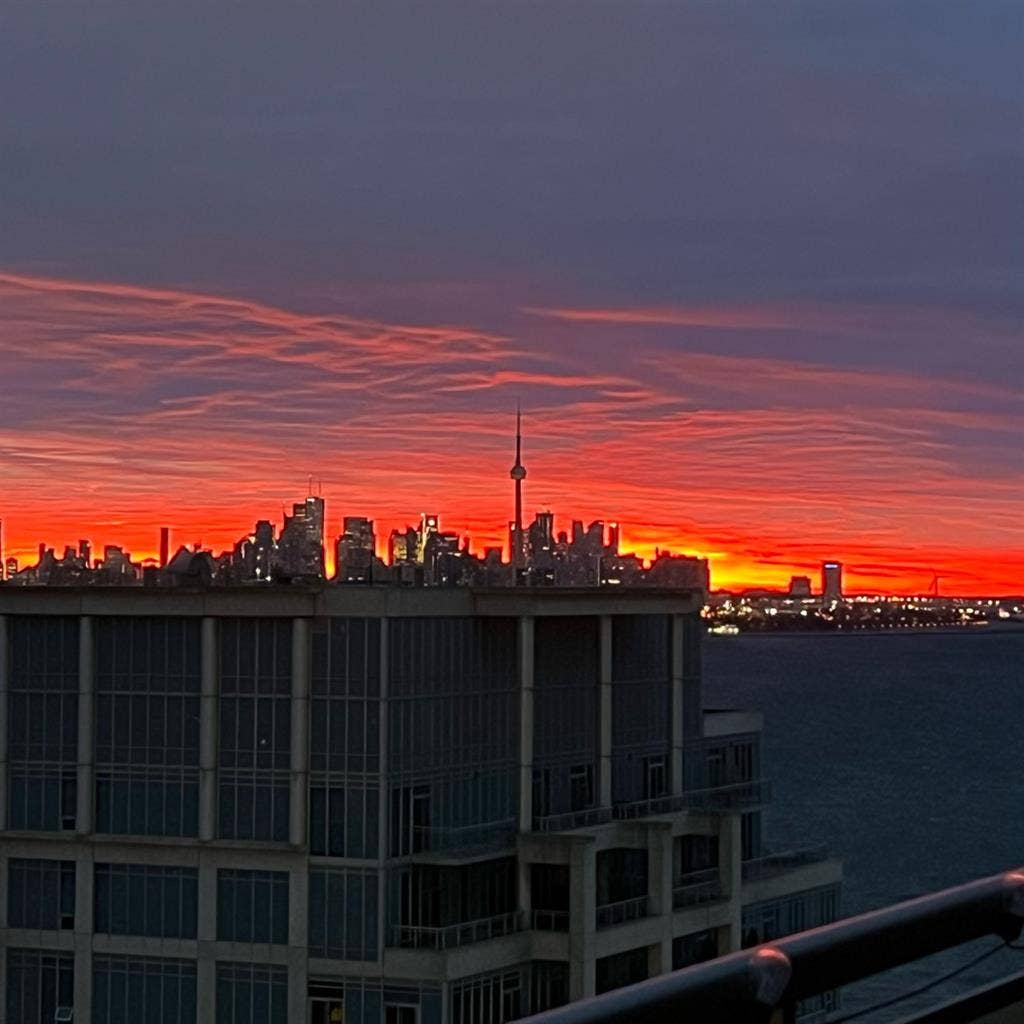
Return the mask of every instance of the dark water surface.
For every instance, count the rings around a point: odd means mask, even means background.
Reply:
[[[752,708],[764,713],[763,775],[773,782],[773,804],[765,816],[768,842],[782,849],[825,842],[844,860],[843,913],[854,914],[1024,864],[1024,777],[1020,774],[1024,733],[1024,633],[1010,632],[760,635],[708,638],[703,651],[706,706]],[[956,954],[946,954],[847,993],[843,1010],[852,1010],[925,982],[996,942],[988,939]],[[899,1013],[1012,970],[1024,969],[1024,954],[1005,952],[925,999],[901,1006]]]

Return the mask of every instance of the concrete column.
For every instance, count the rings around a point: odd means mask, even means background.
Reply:
[[[300,867],[291,871],[289,881],[289,940],[288,963],[288,1024],[306,1024],[307,1016],[308,966],[308,870],[305,861]]]
[[[595,991],[596,875],[596,852],[592,837],[573,844],[570,856],[570,916],[569,939],[569,997],[571,1001],[594,995]]]
[[[719,845],[719,864],[720,878],[723,890],[729,897],[730,924],[729,949],[720,948],[720,954],[740,950],[742,941],[741,924],[742,846],[741,815],[739,813],[720,818]]]
[[[293,620],[292,637],[291,735],[290,843],[294,846],[304,847],[307,842],[308,777],[309,767],[309,704],[311,661],[311,621],[305,618],[297,618]]]
[[[76,830],[77,834],[91,834],[94,829],[93,813],[94,801],[94,640],[93,618],[84,615],[79,621],[79,663],[77,789]]]
[[[203,617],[201,624],[201,688],[200,711],[200,755],[199,840],[209,842],[216,838],[217,814],[217,746],[219,705],[218,639],[217,620],[212,617]]]
[[[0,831],[8,827],[7,803],[8,795],[8,700],[10,667],[9,662],[9,638],[7,617],[0,615]]]
[[[670,822],[650,822],[647,831],[647,842],[649,887],[648,898],[650,917],[666,915],[665,920],[670,933],[673,896],[673,839]]]
[[[530,832],[533,826],[533,808],[532,804],[533,788],[534,738],[534,618],[523,616],[518,621],[519,683],[520,701],[519,748],[520,777],[519,782],[519,831]]]
[[[379,686],[379,773],[378,840],[377,856],[378,864],[378,938],[382,948],[387,940],[387,875],[384,865],[389,855],[390,827],[388,779],[389,771],[389,620],[383,617],[380,621]]]
[[[669,792],[676,796],[684,791],[684,689],[683,681],[684,661],[684,621],[682,615],[673,615],[671,622],[671,660],[670,677],[671,699],[670,738],[671,747],[669,785]]]
[[[203,1022],[212,1022],[216,1020],[216,962],[212,947],[206,950],[200,945],[197,966],[197,1009],[196,1020]]]
[[[612,617],[605,615],[600,618],[599,707],[599,726],[598,745],[599,753],[597,794],[599,807],[611,807],[612,801]]]
[[[92,999],[92,958],[94,895],[94,859],[92,846],[80,846],[76,860],[74,923],[75,964],[73,996],[74,1020],[91,1021]]]

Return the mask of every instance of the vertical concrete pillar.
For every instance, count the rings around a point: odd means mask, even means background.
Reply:
[[[596,852],[592,837],[583,837],[574,842],[570,855],[569,997],[571,1001],[595,995],[596,873]]]
[[[10,670],[8,620],[6,616],[0,615],[0,830],[7,828],[8,824],[7,806],[8,792],[8,712],[9,674]],[[5,990],[0,986],[0,991]]]
[[[306,1024],[307,1016],[308,968],[308,866],[304,861],[298,868],[291,870],[289,882],[289,941],[288,964],[288,1024]]]
[[[307,839],[308,779],[309,763],[309,703],[311,664],[311,621],[305,618],[297,618],[293,620],[292,637],[291,733],[290,843],[294,846],[305,846]]]
[[[741,815],[739,813],[720,818],[719,843],[719,869],[722,888],[729,898],[730,925],[729,926],[729,949],[720,949],[720,953],[735,951],[741,949],[742,937],[741,929],[742,881],[742,838]]]
[[[673,889],[674,877],[672,824],[666,821],[650,822],[647,831],[649,893],[649,915],[659,919],[661,938],[660,942],[649,947],[649,977],[671,970],[673,926]]]
[[[386,617],[380,620],[379,687],[379,786],[377,859],[378,863],[378,921],[377,934],[382,947],[387,942],[387,874],[384,866],[389,855],[390,827],[388,779],[389,774],[389,621]]]
[[[94,831],[93,811],[94,803],[94,670],[95,664],[93,618],[84,615],[79,621],[79,659],[77,788],[76,831],[80,834],[88,834]]]
[[[530,832],[533,826],[533,805],[534,719],[534,618],[523,615],[518,621],[519,690],[520,695],[519,724],[519,831]]]
[[[216,954],[215,945],[217,929],[217,890],[216,857],[212,849],[201,849],[199,856],[197,896],[198,905],[197,924],[197,1021],[206,1022],[216,1020]]]
[[[201,622],[201,687],[200,710],[200,747],[199,840],[209,842],[216,838],[217,814],[217,755],[219,683],[218,663],[219,659],[217,621],[212,617],[204,617]]]
[[[94,904],[94,859],[92,846],[80,848],[76,861],[74,937],[75,963],[73,997],[74,1020],[92,1020],[92,948],[94,924],[93,918]]]
[[[212,948],[204,955],[200,946],[200,954],[197,964],[197,1007],[196,1020],[203,1022],[212,1022],[216,1020],[216,962]]]
[[[612,803],[612,631],[613,625],[611,616],[605,615],[600,617],[600,632],[598,745],[599,751],[598,774],[598,806],[608,808]]]
[[[682,615],[675,614],[671,617],[670,684],[671,690],[670,705],[671,709],[670,728],[670,763],[669,792],[676,796],[684,791],[684,687],[683,683],[684,661],[684,620]]]

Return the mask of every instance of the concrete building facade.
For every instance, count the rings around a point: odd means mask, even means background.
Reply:
[[[839,865],[815,852],[768,854],[761,839],[760,810],[771,795],[761,773],[758,715],[704,711],[701,701],[699,595],[685,591],[440,591],[312,586],[208,590],[0,590],[0,933],[5,949],[0,968],[7,1024],[62,1020],[159,1024],[496,1024],[828,920],[838,915]]]

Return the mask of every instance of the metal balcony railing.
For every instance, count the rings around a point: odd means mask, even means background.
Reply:
[[[393,928],[391,945],[404,948],[444,950],[487,940],[522,931],[522,914],[518,911],[441,927],[431,927],[399,925]]]
[[[535,816],[533,820],[533,830],[540,832],[558,832],[604,824],[611,822],[613,813],[611,808],[605,807],[600,807],[544,816]]]
[[[646,917],[648,913],[648,896],[644,895],[622,901],[596,906],[596,928],[601,929],[611,927]]]
[[[826,844],[793,850],[769,853],[761,857],[742,862],[742,881],[749,882],[774,877],[800,867],[823,862],[829,859],[830,851]]]
[[[662,796],[634,802],[617,804],[613,807],[613,817],[617,820],[630,820],[674,813],[684,810],[688,806],[686,796],[683,794]]]
[[[690,873],[679,878],[675,883],[673,889],[673,908],[678,909],[714,902],[725,898],[718,867],[716,867]]]
[[[731,783],[707,788],[688,790],[684,795],[688,805],[691,809],[713,813],[729,813],[739,810],[761,806],[771,801],[771,783],[765,780],[752,780],[743,782]]]
[[[568,910],[553,910],[534,908],[530,913],[531,929],[541,931],[565,932],[569,930],[570,915]]]
[[[422,826],[414,826],[410,829],[412,853],[437,852],[475,848],[489,848],[513,844],[517,822],[513,819],[499,821],[460,827]]]
[[[675,1024],[684,1019],[709,1024],[763,1024],[774,1009],[781,1012],[780,1020],[792,1021],[796,1003],[901,965],[988,935],[1010,942],[1019,936],[1024,918],[1024,868],[991,877],[784,938],[524,1019],[529,1024]],[[942,1020],[978,1021],[982,1004],[986,1013],[1021,1001],[1024,985],[1010,978],[996,986],[973,1015],[944,1016]],[[976,996],[972,994],[962,999],[965,1005]]]

